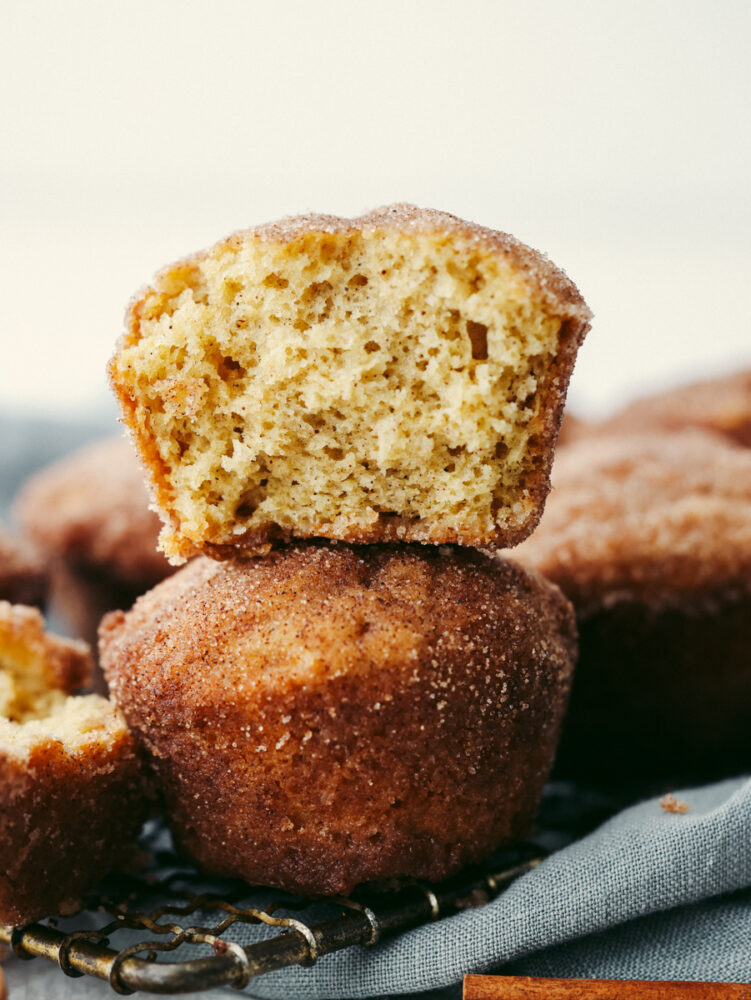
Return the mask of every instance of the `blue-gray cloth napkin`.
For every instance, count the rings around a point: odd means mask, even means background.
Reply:
[[[260,998],[291,998],[327,1000],[393,996],[454,986],[469,972],[491,972],[572,977],[706,979],[741,982],[751,981],[751,779],[735,779],[702,788],[675,792],[676,798],[691,807],[686,813],[667,813],[656,798],[625,810],[590,835],[555,854],[515,883],[493,903],[405,933],[370,949],[359,947],[322,957],[312,969],[294,967],[251,980],[246,992]],[[247,944],[254,938],[254,928],[239,926],[234,939]]]

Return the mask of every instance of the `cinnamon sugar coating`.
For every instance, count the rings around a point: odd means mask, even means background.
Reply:
[[[637,400],[596,428],[596,433],[648,432],[653,429],[674,430],[695,427],[718,433],[738,444],[751,448],[751,369],[726,376],[684,385]]]
[[[48,584],[48,572],[43,558],[37,549],[24,538],[11,534],[0,526],[0,600],[26,605],[43,606],[46,597]]]
[[[146,781],[142,758],[119,713],[110,703],[95,695],[72,697],[68,695],[85,683],[93,664],[85,644],[44,634],[42,616],[34,609],[0,603],[0,922],[17,925],[78,907],[83,897],[134,842],[147,808]]]
[[[297,537],[325,537],[353,542],[406,541],[494,546],[514,544],[533,530],[547,493],[550,462],[576,352],[588,329],[591,314],[572,282],[546,258],[510,237],[438,212],[397,204],[355,219],[308,215],[243,231],[162,271],[133,301],[126,316],[126,327],[109,369],[122,414],[148,475],[155,502],[165,523],[160,544],[175,563],[199,551],[221,558],[265,552],[272,543]]]
[[[575,653],[572,611],[557,589],[511,563],[498,563],[474,551],[400,546],[357,547],[309,542],[273,551],[266,558],[222,563],[200,558],[140,599],[129,613],[109,614],[100,631],[100,654],[114,698],[150,753],[166,802],[171,825],[183,849],[208,871],[306,894],[349,892],[359,882],[414,876],[439,880],[524,832],[533,818],[554,753]]]
[[[567,308],[585,323],[592,317],[573,281],[546,257],[509,234],[491,229],[438,210],[421,208],[408,203],[397,203],[377,208],[359,217],[350,219],[316,213],[290,217],[237,232],[225,240],[229,245],[240,246],[249,234],[264,241],[289,243],[313,233],[343,233],[376,232],[385,228],[407,234],[450,234],[461,239],[468,248],[492,252],[513,260],[514,264],[525,271],[536,290],[553,309],[561,311]]]
[[[538,531],[513,554],[525,565],[536,569],[558,584],[575,605],[581,651],[558,766],[567,776],[604,778],[673,775],[694,778],[733,773],[751,765],[751,555],[751,453],[706,432],[689,430],[677,433],[593,437],[574,442],[557,455],[552,494]]]

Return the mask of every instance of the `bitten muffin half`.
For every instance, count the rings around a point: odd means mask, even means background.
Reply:
[[[472,550],[401,546],[356,547],[310,542],[272,551],[266,558],[222,563],[200,558],[140,599],[128,614],[113,612],[101,625],[101,657],[114,698],[150,753],[166,800],[171,826],[182,848],[208,871],[305,894],[347,893],[360,882],[413,876],[438,880],[488,855],[529,828],[553,759],[576,647],[572,609],[556,587],[510,563],[499,563]]]
[[[0,602],[0,922],[17,925],[78,907],[83,897],[110,869],[134,841],[146,812],[145,770],[140,755],[120,713],[108,701],[96,695],[68,696],[86,683],[93,664],[86,645],[44,634],[42,616],[34,609]]]
[[[553,473],[554,489],[536,533],[515,551],[513,556],[558,584],[576,607],[580,652],[557,768],[565,776],[604,781],[659,781],[668,777],[691,779],[739,773],[751,765],[751,452],[698,430],[684,432],[585,438],[560,450]]]
[[[576,352],[589,326],[590,312],[572,282],[544,257],[509,236],[436,212],[398,204],[353,220],[307,215],[235,234],[209,250],[165,269],[133,302],[109,373],[124,417],[145,466],[163,521],[162,548],[175,561],[199,551],[221,557],[239,549],[261,553],[275,539],[318,536],[355,542],[398,540],[485,546],[515,544],[534,528],[547,492],[550,463]]]

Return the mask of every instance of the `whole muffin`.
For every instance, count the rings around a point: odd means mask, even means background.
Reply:
[[[174,562],[199,552],[210,555],[260,554],[280,539],[324,537],[356,543],[411,541],[497,547],[514,544],[530,533],[539,518],[549,486],[549,471],[570,374],[592,315],[574,284],[546,258],[510,236],[441,213],[404,204],[388,206],[355,219],[316,215],[297,217],[241,232],[163,270],[132,302],[109,372],[122,415],[142,459],[164,524],[160,544]]]
[[[574,442],[556,457],[553,492],[538,530],[513,555],[558,584],[575,606],[581,651],[557,766],[562,775],[601,780],[709,776],[740,771],[751,765],[751,453],[710,434],[692,430],[680,433],[591,438]]]
[[[0,600],[12,603],[43,607],[46,599],[48,584],[48,570],[42,555],[29,541],[0,527]]]
[[[732,441],[746,447],[751,447],[751,369],[721,377],[681,386],[636,400],[609,419],[592,429],[599,433],[648,432],[653,429],[676,430],[694,427],[718,433]]]
[[[51,560],[53,614],[64,622],[72,633],[95,645],[98,625],[104,613],[115,608],[130,607],[135,598],[174,571],[156,548],[160,522],[150,508],[142,471],[126,439],[114,436],[87,446],[34,475],[24,486],[15,502],[15,514],[32,538]]]
[[[150,753],[166,799],[171,825],[183,849],[208,871],[305,894],[347,893],[360,882],[413,876],[439,880],[524,832],[532,821],[552,761],[568,691],[576,643],[571,607],[556,588],[512,563],[498,562],[474,551],[403,546],[357,547],[310,542],[276,550],[261,559],[220,563],[202,557],[137,601],[130,613],[114,612],[101,623],[100,655],[113,696]]]

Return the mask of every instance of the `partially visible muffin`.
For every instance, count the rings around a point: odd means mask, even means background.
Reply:
[[[16,500],[14,512],[28,533],[52,561],[52,611],[75,634],[94,644],[101,615],[117,607],[129,607],[136,598],[173,571],[162,554],[156,550],[160,521],[149,508],[149,500],[140,467],[126,439],[113,436],[87,446],[37,473],[26,483]]]
[[[528,534],[538,520],[548,488],[550,463],[576,352],[589,326],[590,312],[573,283],[544,257],[510,237],[440,213],[397,204],[355,219],[308,215],[237,233],[209,250],[167,268],[133,302],[109,372],[123,415],[150,478],[154,498],[165,523],[160,544],[174,562],[200,551],[220,557],[264,552],[274,540],[319,536],[353,542],[410,541],[488,546],[513,545]]]
[[[48,570],[44,559],[38,549],[26,539],[16,534],[12,534],[0,526],[0,600],[21,604],[43,607],[46,599],[48,584]]]
[[[97,695],[69,697],[86,683],[93,664],[86,644],[46,635],[39,611],[0,601],[0,922],[17,925],[78,907],[83,897],[134,842],[146,813],[145,772],[141,757],[119,711],[110,703]]]
[[[588,434],[592,425],[587,421],[577,416],[567,409],[563,415],[557,440],[557,447],[564,447],[583,436]]]
[[[654,394],[635,401],[595,428],[597,433],[648,432],[652,430],[676,430],[695,427],[721,434],[733,442],[751,448],[751,370],[745,370],[723,377],[701,381]]]
[[[275,550],[263,558],[219,563],[202,557],[137,601],[130,613],[114,612],[102,622],[100,655],[114,697],[150,755],[165,797],[170,824],[182,848],[208,871],[306,894],[349,892],[359,882],[406,877],[442,879],[524,833],[534,817],[555,750],[576,648],[572,609],[556,587],[510,563],[500,563],[472,550],[397,545],[357,547],[309,542]]]
[[[556,460],[553,491],[539,529],[513,555],[557,583],[576,607],[580,652],[557,768],[563,775],[604,780],[711,776],[749,768],[751,760],[751,453],[706,432],[686,431],[681,433],[585,438],[562,450]]]
[[[171,571],[156,546],[160,520],[149,508],[149,500],[142,474],[129,443],[123,437],[110,437],[84,447],[34,475],[23,488],[16,503],[18,516],[40,545],[74,565],[85,565],[126,584],[152,586]]]

